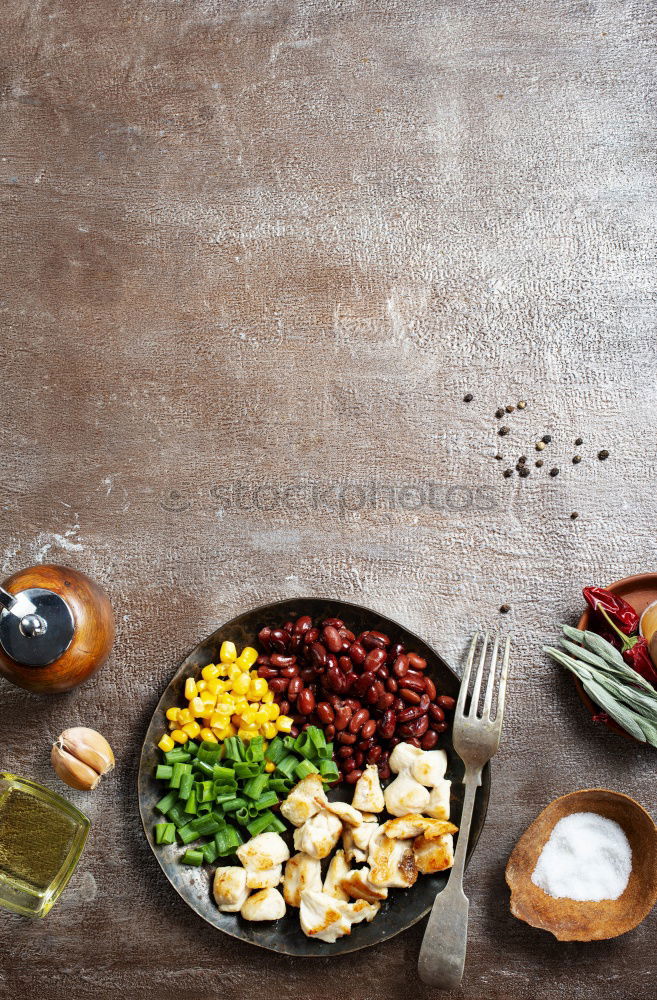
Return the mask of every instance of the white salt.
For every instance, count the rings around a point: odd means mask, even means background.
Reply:
[[[553,897],[582,901],[614,900],[621,896],[627,886],[632,868],[632,851],[628,840],[621,826],[614,821],[592,812],[580,812],[565,816],[556,823],[539,857],[531,878],[533,883]]]

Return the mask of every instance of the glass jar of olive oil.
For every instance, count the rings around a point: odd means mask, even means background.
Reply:
[[[48,913],[68,882],[81,856],[90,826],[88,818],[58,794],[30,780],[0,772],[0,906],[25,916],[42,917]]]

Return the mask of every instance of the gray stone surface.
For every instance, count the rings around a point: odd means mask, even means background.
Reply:
[[[477,624],[496,626],[505,601],[516,650],[504,746],[495,762],[489,822],[470,870],[471,940],[462,998],[643,999],[657,990],[654,914],[630,936],[595,945],[562,945],[512,919],[502,873],[513,843],[543,805],[561,792],[600,785],[627,791],[655,813],[654,755],[591,726],[572,686],[539,653],[562,619],[578,616],[580,586],[655,568],[655,234],[654,5],[640,0],[501,2],[290,2],[9,0],[4,9],[1,167],[3,371],[2,565],[5,573],[46,559],[79,566],[108,587],[120,628],[112,662],[83,689],[47,702],[2,684],[3,767],[50,782],[49,740],[68,724],[91,723],[111,738],[120,766],[92,797],[73,794],[95,823],[80,871],[60,906],[39,924],[2,915],[1,995],[250,1000],[267,993],[304,997],[429,997],[414,975],[421,927],[361,956],[314,964],[267,956],[213,932],[190,914],[163,879],[140,831],[134,791],[139,744],[159,692],[187,650],[223,620],[256,603],[297,594],[332,594],[375,607],[408,623],[456,663]],[[543,467],[524,480],[501,475],[546,432],[553,436]],[[523,398],[528,408],[508,415],[509,437],[497,438],[496,407]],[[570,463],[581,433],[583,463]]]

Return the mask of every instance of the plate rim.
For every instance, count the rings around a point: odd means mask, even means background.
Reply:
[[[186,905],[206,924],[215,930],[245,944],[298,959],[324,959],[352,954],[358,951],[381,945],[413,927],[430,913],[434,901],[404,926],[394,930],[379,941],[360,944],[354,944],[353,948],[343,949],[334,956],[317,953],[301,955],[284,947],[274,948],[265,943],[249,940],[232,930],[220,927],[210,921],[182,891],[171,880],[160,856],[150,838],[147,824],[152,818],[146,819],[140,793],[140,780],[145,763],[144,758],[147,751],[146,736],[170,685],[196,650],[218,632],[232,625],[245,615],[268,611],[291,603],[318,602],[335,603],[367,613],[388,622],[429,648],[435,657],[444,664],[459,683],[461,678],[431,643],[417,635],[414,631],[396,620],[366,605],[359,604],[339,598],[315,594],[311,596],[292,596],[246,608],[220,624],[210,633],[196,643],[178,664],[165,686],[149,718],[139,757],[136,780],[137,803],[142,827],[146,841],[169,885]],[[482,769],[482,781],[477,790],[477,795],[480,799],[482,819],[478,830],[470,833],[469,846],[465,862],[466,870],[474,854],[486,823],[490,799],[491,765],[489,760]]]

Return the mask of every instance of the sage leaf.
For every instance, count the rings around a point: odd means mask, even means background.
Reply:
[[[642,743],[646,742],[646,736],[630,710],[621,705],[604,687],[592,680],[585,680],[582,685],[591,699],[609,714],[623,729]]]

